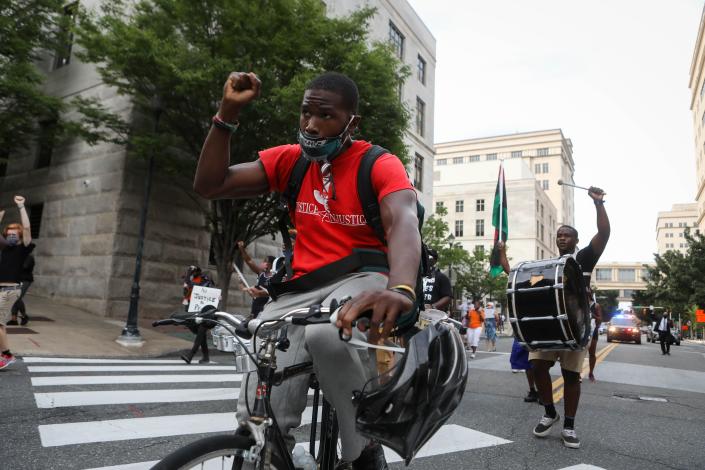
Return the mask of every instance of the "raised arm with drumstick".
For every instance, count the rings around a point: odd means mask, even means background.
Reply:
[[[560,359],[562,375],[564,380],[564,409],[565,415],[562,439],[565,446],[571,448],[580,448],[580,442],[574,428],[575,418],[579,402],[581,374],[584,360],[588,350],[584,349],[576,351],[569,350],[551,351],[533,351],[528,354],[534,370],[534,376],[540,399],[545,408],[545,414],[532,432],[538,437],[547,437],[551,428],[560,418],[554,406],[551,378],[549,371],[555,362]],[[586,288],[590,292],[590,280],[591,274],[605,248],[610,236],[610,224],[604,205],[605,191],[596,187],[587,188],[588,194],[595,204],[597,232],[586,247],[577,252],[577,245],[579,241],[577,230],[573,226],[563,225],[557,229],[556,243],[560,256],[569,255],[574,256],[581,268]],[[500,260],[505,272],[509,273],[510,269],[506,256],[506,246],[499,241]],[[593,304],[593,316],[599,321],[600,309]],[[594,341],[593,350],[597,346]]]

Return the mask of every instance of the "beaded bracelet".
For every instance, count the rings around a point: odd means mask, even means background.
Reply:
[[[406,290],[398,287],[392,287],[387,289],[387,290],[398,293],[404,296],[408,299],[414,304],[416,300],[415,297]]]
[[[239,122],[233,123],[229,123],[225,121],[216,114],[213,116],[212,121],[213,125],[218,128],[229,131],[231,135],[235,133],[239,126]]]
[[[415,301],[416,299],[416,294],[415,289],[408,285],[403,284],[399,284],[388,288],[388,289],[393,290],[400,289],[404,291],[405,291],[412,296],[412,300]]]

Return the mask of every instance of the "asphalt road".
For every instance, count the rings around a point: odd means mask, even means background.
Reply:
[[[599,346],[601,363],[596,368],[597,383],[584,381],[576,426],[583,447],[569,450],[562,445],[559,426],[548,438],[538,439],[530,433],[543,411],[541,406],[522,402],[527,389],[524,375],[511,373],[508,362],[511,339],[500,338],[496,353],[482,353],[469,361],[471,372],[465,397],[455,414],[409,467],[415,469],[583,469],[705,469],[705,345],[685,343],[671,348],[672,356],[662,356],[658,344],[605,344],[603,335]],[[3,400],[0,404],[0,429],[4,438],[0,450],[0,468],[5,469],[140,469],[177,448],[212,432],[226,432],[231,429],[240,377],[235,375],[226,356],[219,356],[211,366],[183,365],[175,358],[163,358],[171,362],[107,361],[67,361],[45,362],[31,357],[0,373]],[[554,370],[555,397],[562,395],[558,369]],[[307,424],[296,432],[297,441],[306,441]],[[397,460],[390,468],[404,468]],[[562,400],[556,407],[562,416]]]

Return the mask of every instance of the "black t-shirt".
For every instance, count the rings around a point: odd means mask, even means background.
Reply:
[[[23,279],[23,269],[25,261],[34,249],[36,245],[31,243],[27,246],[20,244],[6,247],[0,251],[0,283],[21,283]]]
[[[595,267],[601,255],[596,253],[591,244],[588,245],[588,246],[578,251],[576,256],[576,260],[580,266],[583,274],[583,278],[588,291],[590,291],[591,274]]]
[[[263,309],[266,304],[269,300],[269,297],[256,297],[258,298],[253,298],[251,306],[251,315],[255,316],[259,314]],[[263,271],[258,276],[256,286],[261,287],[268,289],[271,280],[271,276],[267,276]]]
[[[452,293],[450,281],[448,277],[438,269],[436,269],[431,273],[431,277],[423,277],[423,282],[424,304],[433,304],[444,297],[451,297]]]

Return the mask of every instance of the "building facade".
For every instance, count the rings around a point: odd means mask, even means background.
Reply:
[[[51,141],[51,123],[40,123],[39,131],[43,144],[17,155],[10,155],[7,165],[0,166],[0,208],[6,209],[4,224],[19,220],[12,199],[15,194],[26,196],[36,245],[35,282],[31,292],[83,309],[100,316],[126,318],[135,268],[140,216],[144,198],[146,164],[128,156],[123,147],[101,144],[91,147],[81,141],[61,145]],[[180,308],[182,290],[181,277],[188,265],[206,266],[213,274],[215,267],[209,265],[210,238],[204,208],[207,203],[190,192],[192,181],[157,174],[153,180],[144,245],[140,288],[140,315],[160,317]],[[423,75],[420,66],[404,87],[404,96],[413,97],[412,103],[422,102],[422,119],[418,116],[407,136],[414,153],[421,155],[419,169],[414,175],[421,180],[417,186],[430,204],[433,127],[433,95],[435,60],[435,41],[421,21],[406,2],[379,2],[380,11],[373,22],[373,39],[389,40],[392,24],[403,34],[402,48],[405,61],[411,65],[417,58],[425,60]],[[76,96],[95,97],[108,108],[129,118],[132,104],[102,83],[93,65],[80,63],[71,47],[49,56],[38,65],[46,75],[46,92],[64,98]],[[280,245],[270,240],[264,240],[247,249],[254,258],[279,254]],[[238,288],[234,279],[231,286],[231,306],[249,305],[249,300],[242,295],[232,296]],[[343,13],[343,7],[357,2],[331,2],[329,14]],[[94,7],[98,0],[80,2],[87,7]]]
[[[398,58],[410,68],[411,74],[400,89],[400,98],[411,112],[411,124],[406,134],[405,143],[409,149],[410,163],[408,170],[420,197],[420,203],[429,208],[432,200],[433,182],[432,176],[433,164],[434,101],[436,56],[436,41],[430,31],[406,0],[324,0],[329,16],[347,15],[356,10],[366,7],[375,7],[376,12],[369,25],[369,36],[371,41],[387,41],[391,43]]]
[[[481,162],[490,161],[521,159],[528,167],[557,210],[557,216],[553,227],[564,224],[574,226],[574,191],[572,187],[557,184],[559,180],[572,182],[575,169],[571,140],[565,137],[560,129],[555,129],[465,140],[436,144],[435,171],[446,166],[463,173],[474,171],[474,166]],[[434,176],[434,187],[437,182]]]
[[[679,251],[684,254],[687,250],[687,243],[685,237],[685,230],[688,228],[694,232],[698,230],[698,203],[688,203],[686,204],[673,204],[671,211],[663,211],[658,213],[656,225],[657,254],[662,255],[667,251],[672,250]]]
[[[434,172],[434,209],[442,206],[447,209],[446,221],[451,232],[467,251],[472,252],[476,250],[491,251],[493,245],[494,229],[492,225],[492,215],[499,165],[499,161],[479,161],[437,166]],[[504,161],[508,214],[509,239],[507,243],[507,253],[511,266],[523,261],[556,257],[558,253],[554,242],[553,231],[557,222],[557,210],[524,159],[511,159]],[[454,159],[454,153],[446,147],[436,158]],[[464,154],[464,150],[460,150],[458,154]]]
[[[647,263],[629,262],[601,262],[597,264],[592,276],[592,284],[596,286],[597,290],[615,290],[619,291],[617,302],[631,302],[635,291],[640,290],[645,290],[648,278]]]
[[[696,182],[697,220],[698,227],[701,231],[705,230],[705,76],[704,72],[705,64],[705,40],[703,36],[705,28],[705,7],[702,14],[691,63],[689,85],[691,96],[690,108],[692,112],[693,119],[696,165]]]

